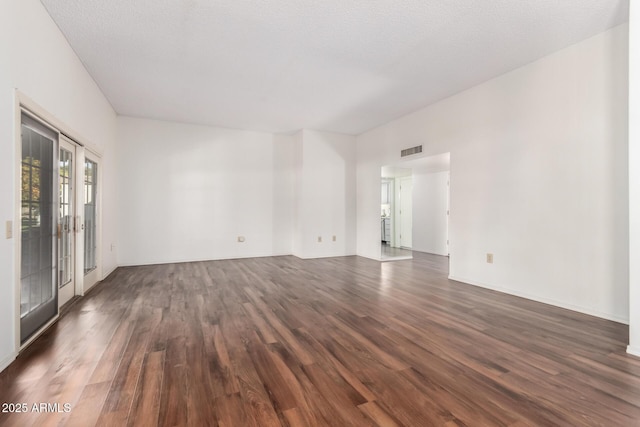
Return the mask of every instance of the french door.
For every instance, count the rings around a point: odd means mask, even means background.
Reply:
[[[59,182],[58,249],[58,272],[59,294],[59,306],[61,307],[73,298],[76,293],[76,286],[75,282],[76,274],[76,234],[79,221],[76,211],[76,188],[77,183],[76,174],[76,145],[61,135],[59,142],[59,168],[58,172]]]
[[[84,160],[83,185],[83,215],[84,219],[83,228],[84,235],[83,242],[83,261],[84,289],[88,289],[96,283],[99,279],[99,246],[98,242],[99,234],[99,211],[98,207],[99,199],[99,162],[97,157],[93,157],[90,153],[86,153]]]
[[[53,127],[23,111],[21,115],[21,164],[20,211],[21,225],[20,248],[20,329],[19,333],[20,345],[25,345],[58,315],[60,307],[77,295],[81,295],[99,280],[100,269],[99,244],[99,158],[66,137]]]
[[[21,202],[20,317],[20,340],[22,344],[58,313],[57,228],[57,178],[55,162],[57,162],[58,132],[23,113],[21,127],[22,150],[21,163]]]

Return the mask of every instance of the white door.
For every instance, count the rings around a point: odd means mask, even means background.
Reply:
[[[83,253],[82,272],[84,276],[83,291],[86,291],[99,281],[100,275],[99,236],[100,238],[100,198],[101,184],[100,182],[101,170],[99,159],[85,150],[84,163],[83,190],[83,219],[82,226],[84,234],[84,238],[82,243],[83,249]]]
[[[400,230],[399,234],[400,240],[400,247],[410,249],[412,246],[412,178],[410,177],[404,177],[400,179],[399,209],[400,219],[399,217]]]
[[[76,145],[60,135],[59,144],[59,179],[59,198],[58,233],[58,277],[59,295],[58,302],[59,308],[71,300],[76,293],[75,273],[76,245],[76,222],[77,218],[76,207],[76,187],[77,183],[76,174],[77,167],[76,162]]]

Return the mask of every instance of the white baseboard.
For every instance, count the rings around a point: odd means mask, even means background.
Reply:
[[[103,276],[101,280],[101,281],[105,279],[119,267],[120,266],[116,265],[109,271],[105,274],[103,271]]]
[[[125,267],[146,266],[155,265],[174,264],[196,262],[216,261],[227,260],[243,259],[258,258],[273,257],[290,256],[290,253],[276,253],[264,254],[256,253],[258,254],[242,255],[223,257],[199,258],[189,259],[178,258],[166,260],[131,262],[126,262],[118,264],[117,267]]]
[[[350,253],[330,254],[306,256],[305,256],[298,254],[291,254],[299,259],[308,260],[314,259],[331,258],[345,257],[352,256],[357,256],[357,254],[355,253]]]
[[[635,356],[640,357],[640,347],[634,346],[629,345],[627,348],[627,353],[632,355]]]
[[[608,313],[599,312],[599,311],[588,308],[559,301],[506,288],[478,282],[450,275],[449,279],[468,284],[492,290],[542,303],[547,304],[577,312],[628,325],[630,319]]]
[[[11,353],[0,361],[0,372],[1,372],[5,369],[16,359],[17,355],[16,353]]]

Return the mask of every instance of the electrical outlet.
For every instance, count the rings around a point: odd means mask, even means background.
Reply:
[[[317,237],[317,242],[320,243],[322,242],[322,237],[320,236]]]
[[[337,240],[337,236],[335,235],[332,236],[332,241],[336,242],[335,241]]]
[[[486,262],[491,264],[493,263],[493,259],[494,257],[492,253],[487,253],[486,256]]]
[[[7,220],[9,221],[6,221],[6,239],[11,239],[13,236],[13,223],[11,220]]]
[[[116,246],[114,243],[112,243],[110,248],[111,252],[113,252]]]
[[[238,236],[237,238],[237,242],[241,242],[239,243],[245,242],[245,236]]]

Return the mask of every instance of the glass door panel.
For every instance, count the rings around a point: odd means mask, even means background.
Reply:
[[[74,246],[75,238],[75,175],[74,171],[75,163],[74,159],[75,155],[75,146],[64,138],[60,138],[59,165],[59,198],[58,239],[58,277],[60,289],[59,304],[61,306],[67,302],[74,296],[75,292],[74,270],[75,266],[75,250]]]
[[[22,344],[41,327],[57,314],[57,231],[55,225],[57,221],[55,189],[56,185],[55,163],[56,157],[57,133],[23,113],[21,131],[22,152],[21,163],[21,262],[20,271],[21,289],[20,302],[20,337]]]
[[[84,190],[84,271],[86,275],[97,269],[97,213],[97,199],[98,173],[98,163],[86,158],[85,159]],[[92,283],[86,283],[90,287]]]

